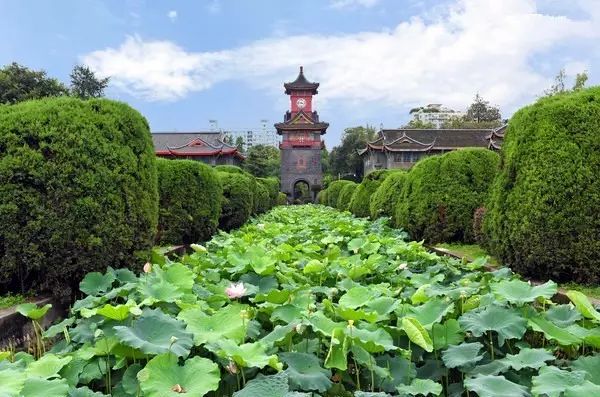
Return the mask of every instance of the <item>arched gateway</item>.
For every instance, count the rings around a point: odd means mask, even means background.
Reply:
[[[326,133],[328,123],[320,122],[317,112],[312,110],[312,99],[318,92],[319,83],[310,82],[304,77],[302,65],[299,74],[295,81],[288,83],[284,83],[285,94],[290,95],[291,103],[290,109],[285,114],[283,122],[274,124],[278,134],[282,135],[282,141],[280,145],[281,157],[281,189],[291,200],[295,198],[295,188],[298,182],[304,182],[308,185],[310,197],[314,201],[317,191],[321,189],[322,180],[321,153],[323,146],[320,136]]]

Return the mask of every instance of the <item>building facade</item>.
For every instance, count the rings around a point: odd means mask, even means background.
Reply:
[[[281,153],[281,167],[280,176],[282,192],[286,193],[289,199],[293,199],[295,188],[298,183],[304,183],[308,186],[313,201],[322,184],[321,152],[323,147],[321,135],[325,134],[328,124],[319,120],[318,113],[313,110],[313,98],[318,92],[319,83],[310,82],[305,77],[301,66],[300,71],[295,81],[284,84],[285,94],[290,96],[290,109],[285,113],[283,122],[274,124],[278,134],[282,136],[282,141],[279,146]]]
[[[441,129],[445,123],[454,117],[461,117],[465,115],[465,112],[456,111],[446,107],[441,104],[429,104],[426,106],[412,109],[410,112],[414,121],[419,121],[425,123],[431,123],[437,129]]]
[[[223,133],[231,144],[235,145],[238,139],[241,138],[243,142],[243,150],[245,152],[252,147],[258,145],[264,145],[278,148],[281,141],[281,137],[277,133],[275,129],[267,127],[267,120],[261,120],[261,128],[230,130],[222,130]]]
[[[192,132],[188,133],[170,132],[162,132],[160,133],[152,133],[152,137],[156,155],[159,157],[171,159],[187,159],[201,161],[211,165],[241,165],[244,157],[235,146],[229,145],[223,141],[224,135],[219,132]]]
[[[365,175],[370,172],[379,169],[407,169],[426,156],[441,154],[463,148],[486,148],[492,150],[500,150],[503,141],[506,125],[495,129],[403,129],[383,130],[379,131],[377,139],[367,144],[359,153],[363,160],[364,170]]]

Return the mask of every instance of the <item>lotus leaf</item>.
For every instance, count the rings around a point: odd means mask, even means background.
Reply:
[[[414,396],[420,396],[418,395],[426,396],[430,395],[438,396],[442,391],[442,385],[429,379],[414,379],[410,385],[404,385],[397,387],[398,392],[402,394],[408,394]]]
[[[70,390],[68,396],[69,397],[109,397],[109,396],[99,392],[95,392],[93,391],[87,387],[81,387],[79,388]]]
[[[561,328],[567,327],[573,324],[578,321],[582,318],[581,314],[570,305],[559,305],[549,308],[545,313],[546,319]]]
[[[25,397],[38,397],[42,396],[47,397],[64,397],[68,394],[69,386],[66,380],[62,379],[54,379],[50,380],[36,377],[29,377],[25,382],[20,396]]]
[[[529,283],[519,280],[504,280],[502,281],[491,285],[491,289],[497,296],[501,297],[511,303],[521,305],[528,302],[532,302],[538,298],[541,297],[549,299],[556,294],[558,288],[556,283],[549,281],[543,284],[535,286],[531,286]]]
[[[327,368],[336,368],[343,371],[347,370],[348,339],[345,332],[344,328],[338,327],[340,328],[333,328],[331,332],[331,336],[329,350],[325,360],[324,366]]]
[[[567,292],[567,295],[576,307],[579,312],[586,318],[595,320],[596,322],[600,322],[600,314],[593,306],[589,300],[586,295],[578,291],[571,290]]]
[[[142,315],[133,322],[132,326],[115,326],[114,328],[118,339],[125,345],[138,349],[147,354],[158,354],[171,352],[178,356],[188,357],[192,343],[192,335],[184,330],[183,323],[165,314],[160,309],[144,309]]]
[[[186,360],[183,366],[179,365],[177,357],[171,353],[157,355],[148,362],[145,368],[140,371],[137,376],[142,390],[145,397],[179,397],[184,391],[186,395],[193,396],[204,396],[209,392],[217,389],[220,378],[220,374],[219,367],[209,359],[198,357],[193,357]]]
[[[199,309],[187,309],[181,312],[178,317],[186,323],[186,330],[194,335],[194,345],[201,345],[205,343],[217,342],[225,337],[241,344],[245,337],[248,324],[248,320],[242,317],[242,313],[248,309],[248,305],[234,304],[230,304],[218,310],[209,316]]]
[[[247,343],[238,346],[232,340],[224,339],[217,343],[219,349],[217,353],[220,357],[232,360],[242,367],[255,367],[262,368],[268,365],[277,370],[281,370],[282,366],[275,355],[267,355],[265,346],[261,342]]]
[[[567,371],[554,367],[542,367],[539,371],[539,375],[532,378],[532,392],[536,395],[544,394],[550,397],[560,397],[563,392],[574,386],[578,386],[584,383],[586,373],[583,371]]]
[[[9,368],[0,370],[0,396],[18,396],[23,387],[26,377],[25,373],[14,369]]]
[[[292,352],[288,352],[279,354],[280,359],[287,364],[288,368],[284,371],[287,372],[289,377],[290,386],[291,390],[314,391],[324,392],[330,387],[332,382],[330,381],[331,371],[321,367],[318,358],[312,354]]]
[[[426,351],[430,352],[433,351],[433,344],[429,335],[427,331],[416,319],[409,317],[404,317],[401,322],[402,328],[406,333],[410,341],[421,347]]]
[[[508,354],[501,361],[508,366],[513,368],[518,371],[524,368],[531,368],[538,369],[547,364],[544,362],[554,360],[555,358],[549,351],[540,348],[538,349],[521,349],[518,354]]]
[[[39,308],[35,303],[24,303],[16,306],[15,310],[22,315],[29,318],[33,320],[38,320],[42,318],[52,306],[51,304],[47,304]]]
[[[508,380],[503,376],[485,375],[479,375],[475,377],[464,380],[464,384],[467,389],[471,391],[474,391],[480,396],[509,397],[526,397],[531,396],[527,388],[518,384],[512,382]]]
[[[524,334],[526,330],[527,320],[522,317],[514,310],[494,305],[478,309],[466,313],[459,318],[459,322],[462,328],[470,332],[475,336],[480,336],[488,331],[497,331],[499,344],[501,347],[506,339],[521,338]]]
[[[474,364],[481,360],[484,356],[479,354],[483,346],[480,342],[475,342],[473,343],[463,343],[459,345],[450,345],[442,354],[442,358],[446,367],[451,368],[460,367]]]
[[[529,324],[532,328],[534,330],[538,332],[543,332],[545,337],[548,339],[555,340],[561,345],[566,346],[579,344],[582,342],[580,338],[563,329],[558,327],[550,322],[538,316],[539,317],[533,317],[529,319]]]
[[[269,376],[260,376],[246,383],[243,389],[234,393],[232,397],[286,397],[289,391],[288,380],[288,376],[287,372],[282,372],[278,374]]]
[[[47,379],[58,376],[58,374],[64,366],[68,364],[73,358],[68,356],[62,358],[50,353],[45,355],[38,360],[31,363],[28,367],[26,373],[28,377],[37,377]]]
[[[595,356],[583,356],[572,362],[571,367],[576,370],[584,371],[586,373],[585,378],[595,384],[600,385],[600,354]]]
[[[98,272],[92,272],[87,274],[80,283],[79,287],[81,291],[88,295],[95,296],[100,295],[109,291],[112,285],[115,280],[115,274],[111,272],[107,272],[106,274],[102,274]]]
[[[435,349],[443,349],[449,345],[453,345],[460,344],[464,339],[464,334],[460,326],[459,322],[455,319],[449,319],[442,324],[433,324],[432,329],[432,341]]]

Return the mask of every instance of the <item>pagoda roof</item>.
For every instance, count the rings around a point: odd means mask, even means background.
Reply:
[[[300,130],[321,131],[321,134],[324,134],[329,125],[328,123],[324,122],[317,121],[318,119],[316,112],[306,112],[302,110],[285,119],[284,122],[274,124],[274,125],[279,135],[283,129],[283,131]]]
[[[381,130],[376,140],[367,143],[366,147],[359,151],[360,156],[370,150],[378,151],[399,152],[405,151],[410,152],[420,151],[421,152],[451,150],[469,147],[475,147],[499,149],[501,145],[504,134],[503,126],[498,129],[395,129]]]
[[[310,91],[314,94],[318,94],[317,88],[319,87],[319,83],[309,82],[304,75],[303,70],[303,66],[300,66],[299,76],[292,82],[284,83],[285,93],[289,94],[293,91],[299,91],[303,90]]]
[[[160,156],[209,156],[232,155],[242,159],[246,158],[238,151],[237,147],[228,144],[224,142],[222,133],[218,132],[158,132],[151,134],[156,154]]]

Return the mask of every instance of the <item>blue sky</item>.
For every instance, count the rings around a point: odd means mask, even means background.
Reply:
[[[14,61],[45,71],[66,82],[73,64],[85,62],[101,75],[112,76],[108,96],[130,103],[147,117],[153,131],[208,129],[208,119],[217,119],[222,129],[258,128],[260,119],[278,122],[289,105],[281,83],[295,79],[299,65],[304,65],[307,77],[322,83],[315,104],[323,120],[331,122],[326,141],[329,147],[338,143],[343,128],[359,125],[398,127],[407,121],[409,108],[433,102],[464,110],[476,92],[500,107],[505,117],[542,94],[560,68],[565,68],[569,79],[582,70],[588,70],[591,85],[599,81],[600,0],[307,0],[301,1],[251,0],[124,0],[102,1],[80,0],[0,0],[0,38],[0,65]]]

